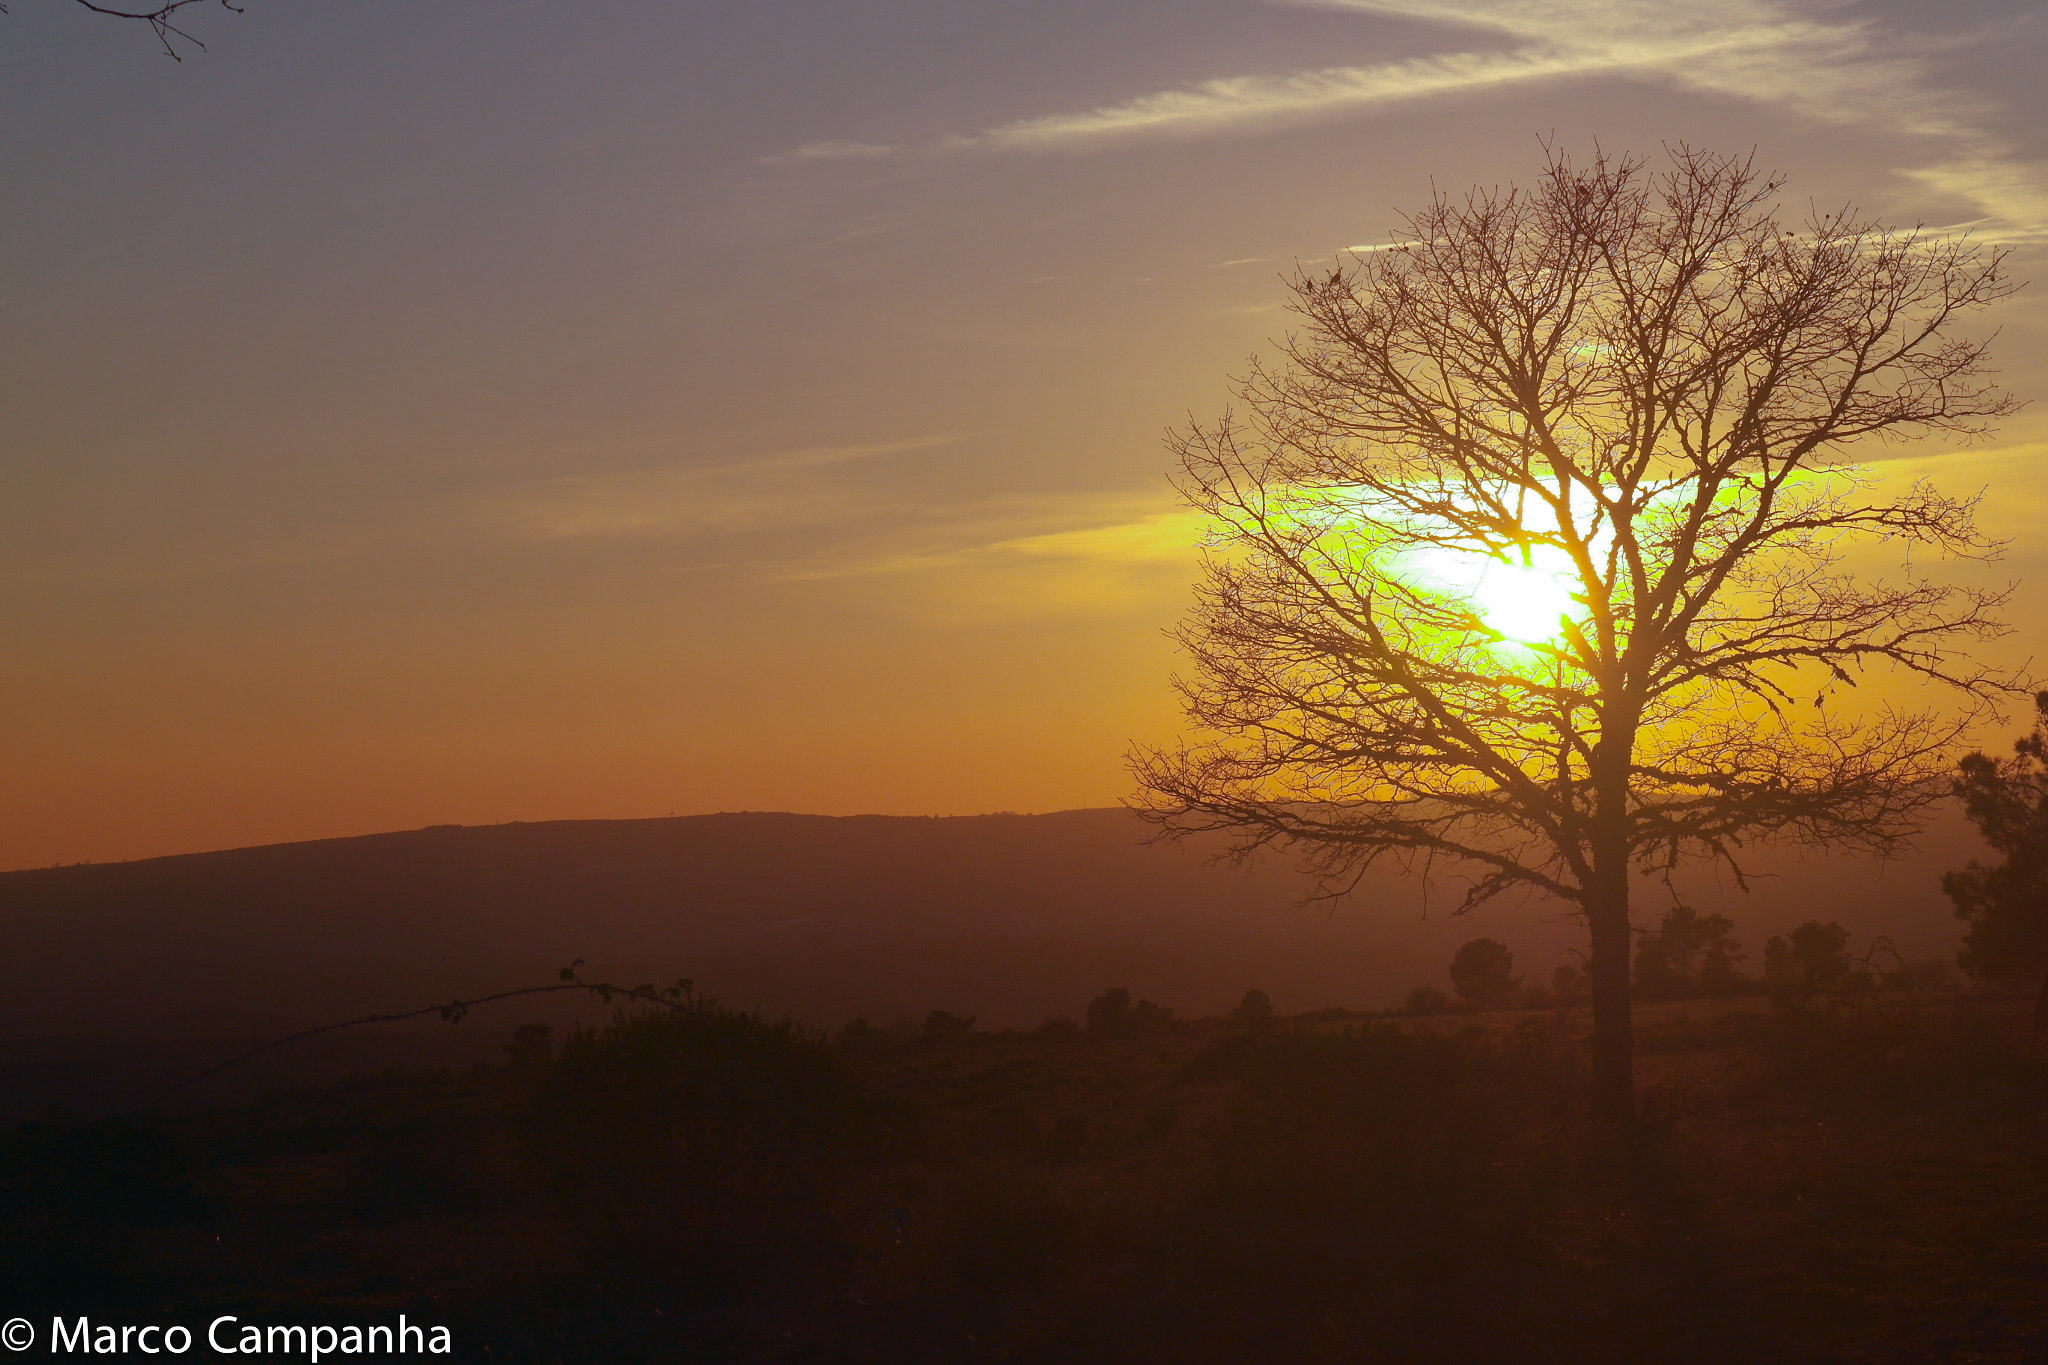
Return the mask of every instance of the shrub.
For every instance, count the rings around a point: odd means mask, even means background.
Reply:
[[[539,1169],[599,1262],[621,1277],[657,1276],[713,1299],[757,1280],[777,1265],[798,1272],[825,1247],[829,1185],[853,1112],[842,1062],[822,1036],[700,998],[679,1009],[617,1015],[605,1028],[571,1033],[537,1090],[528,1123],[529,1148]]]
[[[552,1028],[545,1024],[523,1024],[516,1028],[513,1041],[502,1046],[502,1050],[507,1054],[509,1067],[516,1071],[534,1071],[542,1069],[548,1064],[552,1051]]]
[[[1426,985],[1418,985],[1409,992],[1405,1000],[1402,1012],[1412,1016],[1418,1016],[1443,1013],[1449,1009],[1449,998],[1442,990]]]
[[[1233,1022],[1245,1027],[1260,1027],[1273,1022],[1274,1012],[1270,997],[1264,990],[1247,990],[1230,1016]]]
[[[1085,1014],[1086,1026],[1090,1031],[1114,1031],[1127,1028],[1130,1022],[1131,1002],[1129,991],[1121,987],[1109,989],[1088,1003]]]
[[[1170,1023],[1173,1015],[1172,1009],[1146,999],[1141,999],[1133,1005],[1130,1018],[1133,1025],[1140,1028],[1162,1027]]]
[[[1309,1322],[1358,1333],[1352,1350],[1338,1353],[1314,1326],[1275,1350],[1276,1342],[1190,1342],[1174,1359],[1484,1360],[1449,1343],[1486,1303],[1498,1304],[1528,1281],[1536,1256],[1529,1230],[1540,1222],[1534,1206],[1549,1182],[1526,1178],[1519,1157],[1528,1129],[1579,1083],[1556,1073],[1540,1050],[1512,1040],[1441,1036],[1382,1021],[1334,1029],[1284,1026],[1233,1035],[1188,1067],[1188,1079],[1224,1074],[1242,1082],[1248,1098],[1218,1134],[1211,1163],[1162,1233],[1154,1255],[1174,1266],[1182,1285],[1198,1294],[1238,1296],[1262,1306],[1261,1333],[1290,1332]],[[1230,1332],[1240,1321],[1222,1313],[1205,1319],[1204,1333]]]
[[[971,1016],[960,1016],[944,1010],[933,1010],[926,1017],[923,1028],[923,1036],[929,1039],[948,1039],[964,1037],[972,1032],[976,1019]]]
[[[857,1017],[841,1028],[836,1037],[837,1042],[842,1048],[858,1049],[874,1047],[886,1040],[886,1034],[872,1025],[866,1017]]]
[[[1086,1027],[1092,1032],[1118,1033],[1138,1028],[1163,1026],[1171,1021],[1173,1010],[1148,1000],[1133,1001],[1127,988],[1115,987],[1107,990],[1088,1004],[1086,1012]]]

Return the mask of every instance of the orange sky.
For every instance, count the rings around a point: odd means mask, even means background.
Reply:
[[[1891,221],[1965,224],[2018,246],[2020,273],[2048,281],[2042,16],[2029,4],[1800,6],[1785,2],[1080,0],[1030,7],[934,0],[763,0],[746,6],[368,1],[209,15],[206,53],[166,62],[139,31],[57,5],[18,7],[0,23],[5,223],[0,532],[1,867],[116,858],[421,825],[742,809],[956,813],[1112,804],[1127,743],[1173,732],[1166,628],[1187,600],[1189,527],[1166,489],[1159,430],[1224,402],[1227,375],[1285,326],[1279,272],[1385,238],[1398,210],[1444,188],[1530,176],[1544,129],[1567,145],[1752,147],[1793,178],[1793,203],[1854,201]],[[1989,487],[1986,524],[2014,538],[2016,657],[2047,655],[2045,415],[2030,410],[1983,451],[1918,450],[1911,465],[1951,487]],[[2022,394],[2048,393],[2039,287],[2001,310],[1998,358]]]

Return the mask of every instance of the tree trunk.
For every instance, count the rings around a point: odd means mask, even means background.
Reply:
[[[1595,1103],[1604,1120],[1618,1129],[1632,1128],[1635,1121],[1632,1012],[1629,952],[1631,944],[1626,866],[1604,874],[1586,904],[1590,931],[1590,971],[1593,1006],[1592,1059]]]
[[[2048,1032],[2048,976],[2044,976],[2042,989],[2036,1000],[2033,1019],[2034,1027],[2037,1031]]]
[[[1629,809],[1626,758],[1632,746],[1615,735],[1600,745],[1592,763],[1598,795],[1589,848],[1591,866],[1584,904],[1590,929],[1589,964],[1593,1002],[1593,1075],[1595,1104],[1602,1118],[1616,1131],[1633,1131],[1636,1117],[1634,1084],[1631,962]],[[1634,733],[1612,716],[1608,720],[1622,735]]]

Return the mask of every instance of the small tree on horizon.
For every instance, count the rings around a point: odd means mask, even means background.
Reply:
[[[1819,995],[1842,992],[1855,985],[1857,972],[1848,952],[1849,932],[1838,923],[1809,920],[1794,928],[1788,935],[1769,938],[1764,945],[1764,980],[1774,1000],[1781,1005],[1802,1005]]]
[[[1274,1021],[1275,1013],[1269,993],[1258,989],[1248,989],[1232,1012],[1231,1018],[1234,1023],[1249,1027],[1262,1027]]]
[[[1513,953],[1503,944],[1495,940],[1482,938],[1469,941],[1458,949],[1448,969],[1455,991],[1469,1003],[1481,1007],[1497,1006],[1506,1002],[1521,985],[1520,979],[1513,976]]]
[[[1734,964],[1744,956],[1733,937],[1734,921],[1720,914],[1701,915],[1695,908],[1681,903],[1667,910],[1655,930],[1638,939],[1635,961],[1635,985],[1640,998],[1652,1000],[1733,993],[1743,982]]]
[[[1437,198],[1405,222],[1393,247],[1290,282],[1301,330],[1236,385],[1242,408],[1173,435],[1183,496],[1212,526],[1196,606],[1177,636],[1194,667],[1175,683],[1202,740],[1133,754],[1139,808],[1173,834],[1227,831],[1239,856],[1286,847],[1336,896],[1388,857],[1426,878],[1465,877],[1464,909],[1513,891],[1565,904],[1588,925],[1597,1099],[1617,1124],[1634,1121],[1630,878],[1699,857],[1718,861],[1743,883],[1742,844],[1767,836],[1883,856],[1900,851],[1944,789],[1961,736],[2014,680],[1966,662],[1962,644],[1998,634],[2001,593],[1943,585],[1916,574],[1870,583],[1844,569],[1843,544],[1858,539],[1971,557],[1995,551],[1973,526],[1972,503],[1919,484],[1887,495],[1852,459],[1860,441],[1980,433],[2015,404],[1989,380],[1983,343],[1953,334],[1961,317],[2011,292],[2000,253],[1959,238],[1882,230],[1842,209],[1784,223],[1773,204],[1781,185],[1742,161],[1678,146],[1661,176],[1628,155],[1579,166],[1554,152],[1537,186]],[[1949,692],[1951,708],[1845,704],[1845,689],[1880,664]]]

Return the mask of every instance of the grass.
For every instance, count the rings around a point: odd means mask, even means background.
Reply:
[[[1251,1029],[1198,1020],[1121,1033],[994,1034],[848,1046],[715,1007],[628,1022],[569,1041],[551,1066],[392,1074],[197,1115],[19,1129],[0,1140],[0,1279],[27,1315],[88,1312],[98,1320],[372,1321],[405,1313],[450,1325],[465,1357],[510,1360],[1397,1362],[2034,1362],[2048,1355],[2048,1069],[2019,1003],[1956,997],[1795,1016],[1750,1000],[1644,1006],[1641,1019],[1644,1140],[1620,1147],[1604,1138],[1584,1110],[1584,1020],[1565,1011],[1391,1021],[1324,1017]]]

